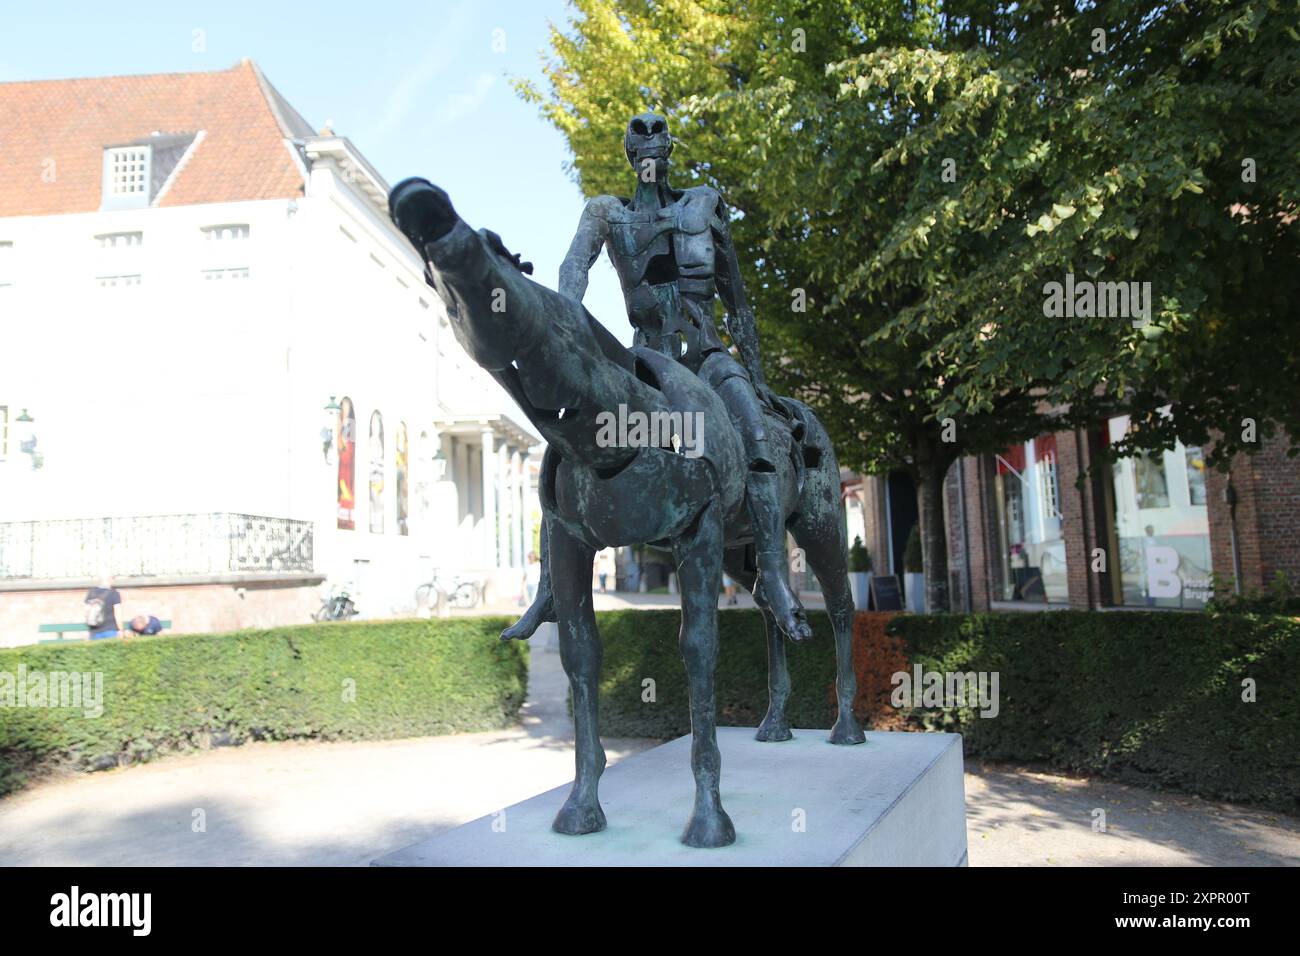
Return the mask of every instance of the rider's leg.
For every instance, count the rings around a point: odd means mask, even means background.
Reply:
[[[557,619],[553,604],[549,552],[549,517],[544,510],[540,534],[539,556],[540,566],[540,577],[534,599],[531,605],[517,621],[501,633],[501,641],[529,639],[543,622],[555,622]]]
[[[778,478],[768,447],[762,407],[751,383],[736,362],[736,369],[714,385],[741,433],[748,461],[746,480],[746,499],[754,535],[758,576],[754,589],[755,599],[769,609],[780,630],[793,640],[798,641],[813,636],[806,613],[788,582],[788,566],[785,545],[785,517]]]

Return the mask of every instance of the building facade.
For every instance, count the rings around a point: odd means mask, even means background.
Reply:
[[[480,579],[495,596],[517,595],[539,514],[534,491],[539,438],[503,392],[459,347],[417,256],[386,216],[387,185],[351,142],[327,129],[316,133],[248,60],[219,72],[0,84],[0,290],[0,646],[36,640],[38,623],[81,620],[81,591],[104,573],[114,575],[128,613],[153,613],[182,633],[307,621],[326,585],[347,585],[367,617],[411,612],[416,587],[437,567]]]
[[[1173,450],[1102,463],[1105,446],[1122,438],[1129,424],[1122,415],[1097,428],[1043,435],[994,455],[965,457],[952,466],[945,482],[945,516],[949,557],[949,596],[953,610],[1040,610],[1045,608],[1202,610],[1216,588],[1248,594],[1268,589],[1280,574],[1294,587],[1300,584],[1300,459],[1287,457],[1285,436],[1263,443],[1255,456],[1238,455],[1226,473],[1206,467],[1203,449],[1176,445]],[[903,574],[902,553],[917,518],[914,486],[904,473],[867,477],[857,492],[862,506],[864,538],[880,573]]]

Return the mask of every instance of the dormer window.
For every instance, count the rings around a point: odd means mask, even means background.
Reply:
[[[166,191],[171,176],[198,137],[195,133],[165,134],[156,132],[133,142],[109,145],[103,149],[103,166],[101,208],[107,210],[149,207]]]
[[[103,208],[133,208],[149,206],[150,198],[152,151],[148,145],[133,146],[105,149],[104,157]]]

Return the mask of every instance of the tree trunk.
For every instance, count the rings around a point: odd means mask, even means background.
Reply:
[[[944,517],[944,481],[947,469],[946,463],[942,461],[919,465],[917,471],[917,490],[920,536],[925,583],[927,613],[949,610],[948,577],[948,558],[946,528]]]

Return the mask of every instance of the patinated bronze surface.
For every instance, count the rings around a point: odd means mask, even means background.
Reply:
[[[812,633],[788,583],[784,536],[788,528],[821,584],[836,638],[838,716],[829,740],[841,745],[865,740],[851,710],[855,687],[850,648],[853,607],[848,585],[838,465],[823,425],[803,403],[773,395],[763,379],[755,330],[719,195],[708,187],[673,191],[666,180],[671,143],[664,119],[648,113],[630,121],[624,146],[639,180],[634,198],[597,197],[588,203],[554,292],[524,277],[524,267],[493,232],[475,232],[457,216],[446,193],[420,178],[402,181],[389,195],[392,219],[423,256],[461,346],[507,390],[548,442],[541,479],[545,567],[537,601],[502,638],[528,638],[543,619],[558,620],[561,658],[572,687],[576,752],[575,785],[553,824],[557,831],[579,835],[606,826],[596,789],[606,761],[596,727],[601,648],[590,596],[594,554],[604,547],[649,544],[671,550],[676,562],[682,605],[681,645],[690,693],[695,806],[682,838],[690,846],[715,847],[733,843],[736,833],[720,802],[714,673],[718,654],[717,607],[722,570],[753,591],[768,627],[770,702],[757,739],[777,742],[792,737],[784,711],[791,690],[782,635],[803,640]],[[633,349],[625,348],[580,305],[588,272],[603,245],[610,250],[637,334]],[[695,454],[683,454],[676,435],[634,444],[609,442],[601,420],[616,411],[697,421],[700,442]],[[713,296],[721,297],[740,362],[724,348],[712,319]]]

